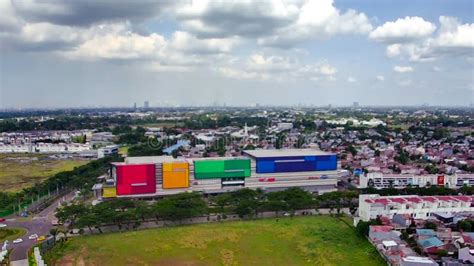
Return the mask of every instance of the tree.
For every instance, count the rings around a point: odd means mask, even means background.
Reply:
[[[439,172],[439,168],[438,168],[435,166],[431,164],[427,165],[426,164],[425,170],[430,174],[438,174]]]
[[[472,224],[467,220],[462,220],[457,223],[457,227],[459,231],[471,232],[472,230]]]
[[[135,210],[135,216],[137,219],[141,219],[143,222],[146,219],[153,217],[154,215],[152,207],[148,204],[145,202],[139,201],[135,203],[135,207],[134,212]]]
[[[211,199],[214,204],[219,208],[219,212],[222,214],[226,213],[225,212],[225,207],[228,206],[231,201],[231,194],[229,193],[223,193],[216,196]]]
[[[309,192],[297,187],[293,187],[295,188],[290,188],[283,191],[272,192],[267,195],[268,200],[280,201],[284,202],[288,207],[288,210],[290,210],[293,216],[295,210],[308,208],[314,206],[315,202],[312,196]]]
[[[346,150],[346,151],[350,153],[354,156],[356,156],[358,152],[356,148],[354,146],[350,145],[349,145]]]
[[[58,233],[58,229],[56,228],[51,228],[49,232],[51,236],[52,235],[56,240],[56,236]]]
[[[89,228],[89,229],[92,234],[92,227],[97,226],[99,226],[101,222],[100,221],[93,213],[88,213],[88,214],[81,216],[78,220],[76,224],[77,229],[78,228],[82,228],[86,227]]]
[[[161,143],[157,143],[152,146],[147,143],[143,143],[143,144],[134,145],[129,148],[128,151],[128,155],[131,156],[158,156],[163,155]]]
[[[402,164],[406,164],[409,160],[409,156],[407,152],[403,150],[401,150],[398,155],[394,158],[395,160]]]
[[[155,210],[159,217],[165,220],[177,221],[202,215],[207,212],[207,206],[203,199],[201,195],[197,193],[181,193],[169,197],[159,201],[154,206]]]
[[[375,158],[376,157],[380,157],[380,153],[381,153],[379,149],[376,149],[374,153]]]
[[[259,208],[261,201],[261,196],[263,195],[262,190],[258,191],[246,188],[245,188],[230,193],[230,199],[229,203],[234,207],[234,210],[241,218],[254,216],[252,214],[258,215]]]
[[[72,228],[79,217],[80,217],[87,213],[88,211],[87,207],[86,207],[82,204],[73,204],[71,205],[65,206],[61,208],[57,211],[56,216],[58,219],[60,223],[64,223],[68,222],[69,223],[69,227]]]
[[[371,223],[370,222],[366,222],[361,220],[361,221],[358,222],[356,226],[356,231],[359,236],[362,237],[368,236]]]
[[[438,257],[444,257],[448,256],[448,251],[443,249],[441,249],[436,252],[436,253]]]
[[[278,212],[283,211],[287,211],[289,208],[288,204],[284,201],[278,200],[268,200],[268,201],[264,203],[264,208],[269,211],[273,211],[275,212],[275,216],[278,217]]]
[[[437,225],[435,223],[431,222],[426,222],[425,224],[425,228],[428,229],[436,230],[437,229]]]

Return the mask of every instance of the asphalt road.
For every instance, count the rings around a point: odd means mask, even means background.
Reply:
[[[51,205],[33,217],[25,219],[23,218],[13,218],[7,219],[4,223],[9,227],[20,227],[26,229],[27,233],[22,238],[24,242],[17,244],[9,243],[9,249],[13,248],[10,259],[12,262],[15,261],[27,259],[27,251],[37,242],[34,240],[29,240],[28,237],[33,234],[37,234],[39,236],[44,235],[48,235],[52,227],[52,221],[55,219],[54,214],[57,207],[60,201],[69,200],[73,197],[74,193],[70,193],[64,197],[57,200]]]

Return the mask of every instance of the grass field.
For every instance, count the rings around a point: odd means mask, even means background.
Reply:
[[[5,240],[7,240],[11,241],[24,235],[25,233],[26,235],[26,230],[25,230],[21,228],[1,228],[0,231],[0,246],[2,245]]]
[[[347,224],[335,218],[327,216],[313,216],[306,217],[259,220],[254,221],[228,222],[217,224],[206,224],[100,235],[85,236],[72,239],[62,247],[55,248],[53,252],[46,256],[48,265],[109,265],[274,265],[385,265],[383,261],[373,247],[365,239],[357,237],[353,228]]]
[[[72,170],[73,168],[87,163],[88,161],[84,160],[62,159],[52,159],[48,158],[48,155],[40,154],[0,154],[0,191],[5,191],[14,192],[33,185],[40,182],[49,177],[59,172]]]

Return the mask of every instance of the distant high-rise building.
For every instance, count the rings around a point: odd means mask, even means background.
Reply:
[[[137,108],[137,103],[135,101],[133,108],[135,111]]]
[[[144,101],[144,108],[147,109],[149,108],[149,101]]]
[[[359,107],[359,103],[356,101],[354,102],[353,103],[353,107],[355,108]]]

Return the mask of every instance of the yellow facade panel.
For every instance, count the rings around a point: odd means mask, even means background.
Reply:
[[[189,168],[189,164],[186,162],[176,162],[172,163],[173,170],[183,169],[187,169]]]
[[[114,187],[104,187],[103,190],[103,198],[111,198],[116,197],[116,188]]]
[[[162,166],[163,172],[169,172],[173,170],[173,163],[163,163]]]

